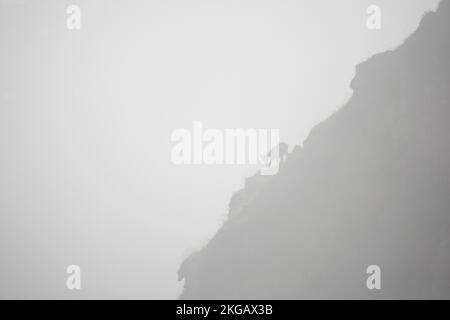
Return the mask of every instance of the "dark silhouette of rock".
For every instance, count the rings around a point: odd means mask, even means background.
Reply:
[[[347,104],[325,121],[314,128],[302,148],[295,148],[277,175],[270,177],[255,176],[248,180],[245,188],[233,196],[230,205],[230,217],[209,243],[184,263],[180,277],[186,283],[181,299],[224,299],[379,298],[450,298],[450,12],[450,1],[443,1],[437,12],[426,14],[417,31],[396,50],[380,54],[357,66],[352,86],[354,94]],[[366,286],[366,267],[377,264],[381,269],[381,290],[368,290]]]

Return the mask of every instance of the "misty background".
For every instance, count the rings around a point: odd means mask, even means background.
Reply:
[[[207,128],[280,128],[282,140],[293,146],[302,142],[311,128],[337,110],[351,95],[350,84],[357,64],[374,54],[395,48],[416,29],[424,12],[436,9],[438,0],[341,1],[61,1],[7,1],[0,3],[0,298],[176,298],[184,284],[177,281],[177,270],[183,259],[210,239],[225,219],[231,194],[242,187],[245,178],[258,170],[253,166],[175,166],[170,162],[171,134],[175,128],[192,128],[193,120],[201,120]],[[73,263],[82,268],[82,291],[66,290],[66,267]],[[373,3],[382,8],[382,30],[373,32],[366,28],[366,8]],[[76,3],[81,9],[82,28],[78,32],[66,29],[66,7]]]

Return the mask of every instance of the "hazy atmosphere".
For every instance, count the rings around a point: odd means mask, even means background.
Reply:
[[[233,128],[280,129],[280,140],[292,147],[302,144],[313,127],[329,117],[350,99],[353,92],[350,86],[357,65],[378,53],[395,49],[416,30],[425,12],[437,9],[439,0],[322,0],[272,1],[260,0],[94,1],[0,0],[0,298],[110,298],[175,299],[181,294],[185,282],[178,280],[177,272],[184,259],[208,243],[226,220],[232,194],[244,186],[245,179],[259,171],[256,165],[176,165],[171,161],[172,133],[179,128],[193,129],[194,121],[201,121],[205,127],[223,130]],[[82,269],[82,289],[73,291],[66,289],[66,267],[77,264]],[[81,10],[81,29],[68,30],[66,8],[76,4]],[[369,5],[381,7],[381,30],[370,30],[367,26]]]

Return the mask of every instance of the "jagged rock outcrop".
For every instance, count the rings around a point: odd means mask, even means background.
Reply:
[[[235,196],[230,203],[230,217],[207,246],[186,261],[180,270],[180,277],[186,279],[182,299],[208,298],[243,299],[288,298],[450,298],[450,22],[450,1],[443,1],[437,12],[426,14],[417,31],[396,50],[380,54],[357,66],[352,86],[354,94],[347,104],[325,121],[312,130],[302,149],[294,150],[278,174],[261,184],[249,185]],[[366,267],[373,264],[380,265],[382,273],[382,290],[366,289]]]

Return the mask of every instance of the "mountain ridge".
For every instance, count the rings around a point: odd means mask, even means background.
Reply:
[[[353,94],[347,103],[326,120],[315,126],[303,145],[294,149],[276,176],[266,178],[256,175],[246,180],[246,186],[231,198],[229,219],[204,248],[187,259],[180,268],[179,279],[186,279],[181,299],[231,299],[372,298],[450,298],[450,200],[448,196],[450,184],[450,64],[447,60],[450,55],[450,1],[442,1],[436,13],[427,13],[416,31],[397,49],[378,54],[356,66],[355,76],[351,83]],[[366,285],[366,267],[375,264],[382,269],[382,290],[367,290]]]

